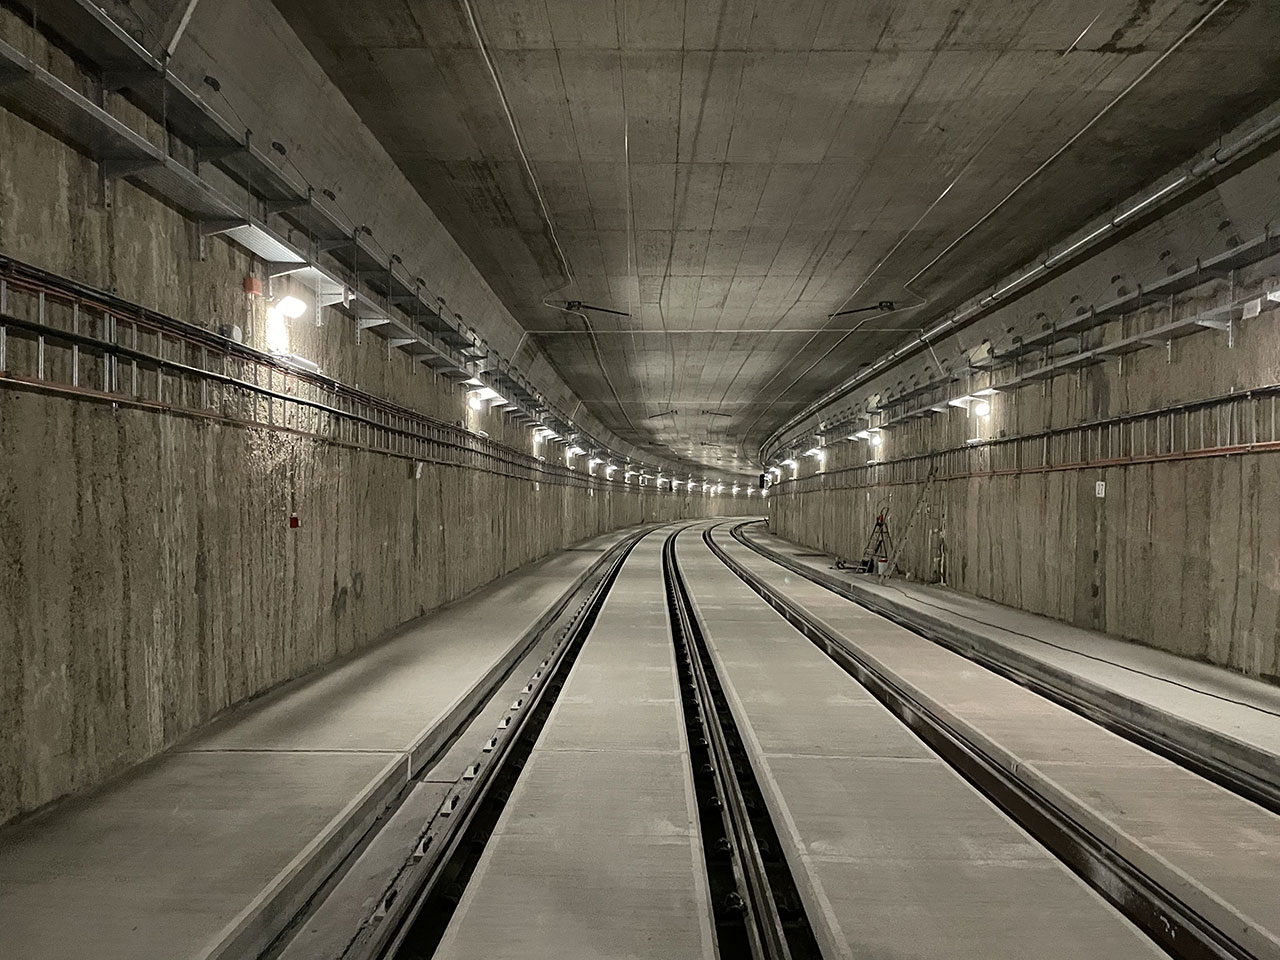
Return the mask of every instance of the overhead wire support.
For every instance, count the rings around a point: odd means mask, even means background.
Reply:
[[[570,312],[580,312],[585,310],[625,317],[632,316],[629,312],[615,310],[585,303],[578,300],[566,300],[563,306],[563,309]]]
[[[874,305],[852,308],[839,311],[830,315],[830,319],[850,315],[871,312],[893,312],[896,308],[894,301],[883,300]]]

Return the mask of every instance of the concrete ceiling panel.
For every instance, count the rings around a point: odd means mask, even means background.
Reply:
[[[749,44],[753,22],[760,5],[758,0],[690,0],[685,7],[683,43],[685,51],[719,51],[742,50]]]
[[[550,50],[554,48],[554,39],[547,4],[542,0],[471,0],[479,20],[483,25],[483,34],[487,43],[495,50]]]
[[[727,159],[736,113],[746,55],[742,51],[728,50],[724,51],[693,51],[684,55],[681,83],[679,161],[701,163],[723,162]]]
[[[680,230],[709,230],[713,222],[724,168],[720,163],[686,163],[676,166],[674,227]]]
[[[573,51],[575,56],[584,50],[616,51],[618,47],[618,24],[615,5],[610,3],[584,3],[579,0],[543,0],[556,48],[565,51]]]
[[[626,48],[638,50],[680,50],[683,41],[686,0],[617,0],[623,11],[622,38]]]
[[[632,223],[637,230],[669,229],[673,226],[676,186],[676,165],[672,163],[659,164],[632,162],[629,167],[632,202]]]
[[[640,51],[626,53],[623,63],[623,78],[628,126],[628,154],[632,163],[662,163],[675,161],[679,129],[682,56],[674,51]]]
[[[709,239],[704,268],[709,275],[734,275],[747,237],[748,230],[726,230],[718,229],[712,231]]]
[[[1280,7],[1266,2],[1228,4],[1107,114],[1093,121],[1207,11],[1199,0],[1128,0],[1122,3],[886,0],[471,0],[547,205],[548,226],[460,0],[274,0],[519,321],[536,331],[550,361],[604,423],[630,439],[706,459],[754,446],[788,414],[917,327],[1211,142],[1219,130],[1280,95]],[[825,356],[863,317],[827,318],[842,306],[914,298],[903,289],[907,281],[931,306],[866,323]],[[628,311],[632,317],[593,317],[609,380],[579,320],[541,305],[548,294]],[[553,227],[578,280],[567,287],[551,238]],[[1089,131],[1040,174],[1035,170],[1087,126]],[[734,416],[710,419],[699,412],[723,402]],[[681,417],[646,420],[678,401]]]
[[[626,160],[621,59],[616,51],[583,50],[575,52],[572,56],[561,55],[557,57],[580,161],[586,163],[605,161],[619,163]]]
[[[747,230],[752,224],[759,201],[771,171],[771,165],[759,163],[734,163],[726,165],[720,182],[712,228],[717,231]]]

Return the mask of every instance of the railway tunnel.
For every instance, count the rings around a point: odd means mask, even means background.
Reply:
[[[392,960],[536,958],[1280,958],[1280,155],[1280,6],[1270,0],[855,2],[841,0],[0,0],[0,958],[19,960]]]

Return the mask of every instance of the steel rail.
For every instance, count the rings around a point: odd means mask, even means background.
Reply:
[[[359,425],[409,440],[497,461],[522,472],[496,471],[491,464],[478,466],[461,459],[451,460],[380,448],[371,444],[349,444],[318,431],[295,428],[217,413],[213,408],[189,407],[106,390],[62,384],[50,379],[16,375],[0,369],[0,385],[69,396],[84,400],[106,402],[175,415],[214,420],[230,424],[275,429],[336,444],[432,462],[461,466],[556,484],[590,486],[595,478],[566,475],[522,453],[479,440],[451,439],[453,435],[462,436],[456,428],[406,408],[376,400],[367,407],[391,414],[407,426],[394,426],[375,417],[329,403],[157,355],[125,345],[0,313],[0,327],[16,328],[51,341],[59,341],[117,359],[138,362],[139,369],[162,370],[238,390],[254,396],[321,413],[348,424]],[[315,382],[291,368],[276,366],[286,384],[290,378],[303,382]],[[421,431],[435,429],[442,435],[433,437]]]
[[[1120,911],[1175,960],[1254,960],[1253,955],[1232,936],[1209,920],[1070,815],[1036,793],[995,760],[987,752],[910,693],[902,683],[858,654],[844,639],[723,550],[706,529],[702,538],[713,554],[758,595],[870,693],[958,773]]]
[[[23,375],[13,368],[13,347],[21,339],[42,352],[45,344],[77,354],[112,364],[121,360],[135,365],[135,371],[161,372],[180,378],[181,382],[244,392],[247,401],[256,398],[330,417],[335,430],[356,432],[357,443],[321,430],[292,429],[284,423],[283,431],[349,447],[542,481],[561,486],[608,488],[600,479],[583,475],[401,404],[355,388],[320,372],[308,370],[198,326],[168,316],[0,254],[0,389],[19,389],[236,425],[281,429],[279,425],[259,417],[226,415],[210,407],[168,402],[135,394],[108,381],[101,390],[40,375]],[[69,311],[74,318],[108,328],[125,324],[135,336],[133,345],[120,341],[114,333],[97,336],[83,330],[57,325],[45,319],[45,305]],[[25,297],[41,319],[18,316],[13,300]],[[165,350],[201,357],[201,363],[222,365],[220,370],[164,355]],[[386,433],[389,446],[358,442],[360,433]],[[164,347],[159,354],[138,347],[138,334],[153,338]],[[249,369],[266,375],[267,384],[245,378]],[[271,385],[294,386],[296,393]],[[417,456],[402,448],[413,446]]]
[[[1280,816],[1280,782],[1266,779],[1211,752],[1197,749],[1167,733],[1141,724],[1101,699],[1088,696],[1088,690],[1065,673],[1046,668],[1047,676],[1039,676],[995,655],[953,639],[926,625],[906,619],[890,605],[862,595],[839,583],[825,579],[804,566],[751,540],[742,530],[752,522],[737,523],[730,531],[734,539],[764,558],[805,579],[950,651],[1063,707],[1148,750],[1164,757],[1246,799]],[[1261,771],[1272,762],[1270,756],[1259,753],[1253,763]],[[1230,741],[1223,752],[1232,753],[1230,748],[1249,749],[1238,741]]]
[[[726,903],[717,904],[718,951],[722,957],[742,957],[744,944],[727,941],[744,935],[749,956],[763,960],[795,960],[820,957],[819,948],[800,901],[794,878],[780,853],[778,839],[714,665],[675,551],[679,530],[668,537],[663,549],[663,567],[673,636],[684,695],[682,702],[692,742],[696,728],[703,731],[697,746],[705,745],[708,761],[700,766],[698,752],[691,741],[690,759],[696,777],[713,782],[713,790],[697,791],[719,815],[740,897],[727,905],[741,910],[738,924],[724,917]],[[709,879],[713,880],[715,850],[706,849]]]
[[[674,641],[686,691],[690,682],[694,688],[683,704],[687,717],[702,729],[711,753],[710,769],[702,771],[714,779],[717,799],[723,799],[721,810],[731,850],[732,867],[742,896],[740,902],[743,931],[752,960],[790,960],[790,954],[773,899],[760,850],[752,830],[742,789],[734,772],[734,765],[700,651],[694,650],[692,605],[675,556],[676,532],[666,539],[663,551],[663,570]],[[720,935],[718,945],[720,956],[735,956],[739,945],[729,946]],[[717,922],[717,933],[722,935],[722,924]],[[722,903],[717,914],[725,912]]]

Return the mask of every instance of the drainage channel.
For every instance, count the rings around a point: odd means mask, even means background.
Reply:
[[[822,957],[772,822],[717,675],[676,558],[676,532],[664,543],[663,566],[692,769],[719,955],[724,958],[815,959]]]
[[[428,848],[430,833],[418,855],[424,857],[435,855],[414,905],[404,912],[395,933],[382,939],[385,946],[376,956],[401,960],[428,960],[434,953],[453,916],[462,895],[575,662],[630,552],[648,534],[643,534],[626,545],[586,599],[577,617],[566,627],[564,635],[511,707],[484,749],[487,762],[474,764],[464,776],[463,786],[447,798],[437,817],[444,825],[440,832],[448,837],[434,852]]]
[[[868,691],[957,772],[1117,908],[1176,960],[1249,960],[1251,953],[1218,927],[1049,801],[1043,799],[884,673],[863,660],[836,635],[722,549],[706,529],[702,538],[714,555],[789,622]]]

